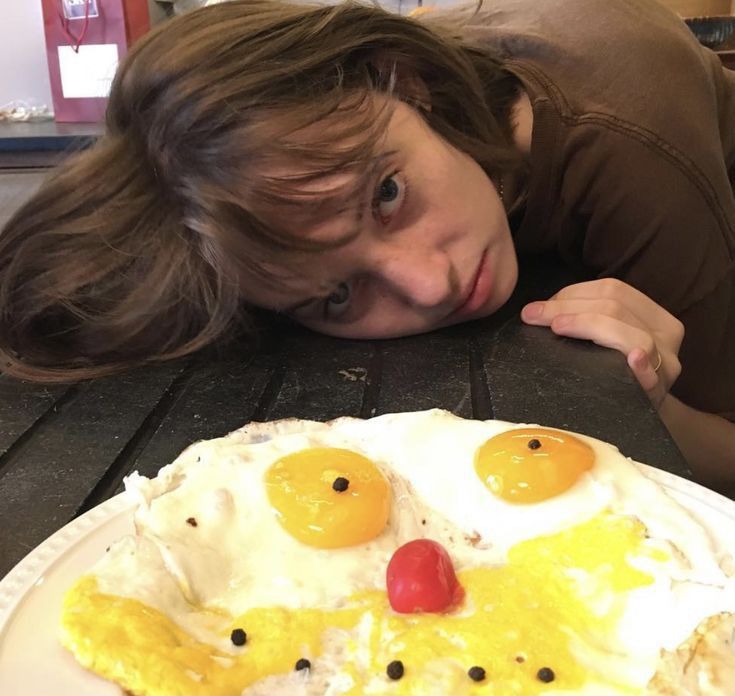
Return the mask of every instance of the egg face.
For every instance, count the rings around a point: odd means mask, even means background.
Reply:
[[[461,420],[440,411],[320,424],[291,422],[253,426],[222,439],[194,445],[153,481],[134,476],[126,485],[141,504],[136,514],[137,537],[122,540],[66,595],[61,638],[81,663],[135,693],[150,696],[293,696],[385,694],[643,694],[658,665],[662,650],[674,650],[708,616],[735,609],[735,583],[719,566],[702,527],[610,447],[592,439],[537,427]],[[387,590],[391,567],[409,593],[408,603],[398,606]],[[401,549],[415,544],[435,552],[408,564],[395,561]],[[449,582],[447,599],[425,612],[432,583]],[[511,490],[530,490],[534,500],[520,503]],[[546,460],[533,455],[545,447]]]

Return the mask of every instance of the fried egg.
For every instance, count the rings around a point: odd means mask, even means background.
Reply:
[[[644,694],[659,670],[663,654],[679,649],[705,621],[735,613],[735,581],[728,573],[727,558],[715,549],[705,528],[610,445],[585,436],[537,426],[467,420],[436,410],[362,420],[345,418],[325,424],[292,420],[250,425],[223,438],[195,444],[151,480],[135,474],[126,480],[127,495],[136,500],[136,535],[113,544],[104,558],[67,593],[62,618],[62,642],[82,664],[139,696],[230,696],[338,694]],[[396,609],[388,569],[402,548],[418,540],[431,540],[451,565],[461,600],[442,610]],[[423,569],[404,564],[403,588],[421,597],[446,580],[444,572],[419,559]]]

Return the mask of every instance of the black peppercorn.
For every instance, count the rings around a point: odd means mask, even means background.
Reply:
[[[547,667],[543,667],[537,671],[537,678],[541,681],[545,683],[549,683],[555,680],[555,675],[552,669]]]
[[[478,682],[482,681],[486,678],[486,673],[485,669],[479,666],[472,666],[468,671],[468,675],[473,681]]]
[[[347,490],[349,486],[349,480],[343,477],[338,477],[333,481],[332,488],[337,492],[343,492]]]
[[[397,680],[401,679],[404,674],[404,665],[400,660],[396,660],[389,663],[387,667],[386,672],[389,678],[393,680]]]
[[[232,631],[230,637],[233,644],[237,646],[242,646],[246,644],[247,640],[247,635],[245,631],[241,628],[237,628]]]
[[[310,669],[311,665],[310,661],[305,658],[300,658],[295,664],[295,670],[300,671]]]
[[[529,449],[534,450],[539,449],[541,446],[541,442],[537,439],[531,439],[528,444]]]

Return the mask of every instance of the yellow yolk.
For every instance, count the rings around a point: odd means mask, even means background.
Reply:
[[[83,665],[137,693],[153,696],[238,696],[247,686],[269,675],[290,673],[298,659],[307,655],[313,663],[328,657],[323,654],[325,633],[331,628],[349,630],[367,618],[368,636],[361,639],[354,632],[345,640],[345,663],[334,668],[353,677],[351,696],[360,696],[371,679],[385,679],[386,664],[399,658],[405,665],[405,677],[391,685],[390,693],[420,696],[431,693],[461,694],[487,694],[487,684],[470,682],[467,668],[480,664],[492,678],[492,693],[535,695],[547,688],[536,676],[539,669],[547,666],[555,672],[554,689],[583,692],[588,675],[572,654],[571,637],[601,645],[615,632],[622,608],[612,601],[603,615],[589,607],[575,578],[590,575],[598,598],[623,597],[627,591],[652,584],[653,578],[628,564],[628,557],[665,561],[665,554],[646,545],[644,525],[634,519],[602,514],[583,524],[557,534],[522,542],[510,550],[508,563],[503,567],[470,569],[458,574],[466,593],[466,603],[453,614],[394,614],[383,591],[370,591],[346,599],[345,608],[331,610],[255,608],[234,620],[211,615],[219,621],[218,633],[226,640],[233,627],[247,631],[247,644],[229,653],[196,641],[162,613],[135,600],[98,593],[94,577],[83,578],[67,593],[62,614],[62,640]],[[615,670],[601,670],[605,683],[616,684]]]
[[[567,433],[551,429],[525,428],[507,431],[491,438],[478,449],[475,458],[475,469],[481,479],[493,494],[507,501],[517,503],[533,503],[546,500],[562,493],[574,485],[586,471],[593,467],[595,456],[591,447],[581,440]]]
[[[279,523],[294,537],[305,544],[320,548],[337,548],[351,546],[367,542],[379,535],[387,524],[391,503],[391,493],[389,483],[372,461],[361,455],[346,449],[332,448],[311,448],[288,455],[275,462],[266,473],[265,480],[268,500],[278,514]],[[348,480],[347,489],[341,492],[332,487],[338,478]]]
[[[134,599],[98,593],[95,577],[85,576],[67,594],[62,612],[62,643],[71,650],[82,665],[121,685],[133,693],[149,696],[239,696],[246,686],[268,675],[289,672],[306,649],[312,654],[319,654],[322,633],[329,627],[350,627],[358,621],[358,611],[326,612],[308,609],[294,611],[278,608],[252,609],[233,624],[221,622],[220,631],[227,641],[231,629],[242,627],[247,631],[248,641],[238,654],[231,654],[196,640],[170,620],[165,614]]]

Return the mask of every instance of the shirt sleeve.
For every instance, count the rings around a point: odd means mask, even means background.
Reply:
[[[734,255],[735,203],[721,152],[719,170],[709,161],[710,175],[680,151],[644,131],[611,118],[591,116],[574,125],[563,154],[560,206],[565,223],[558,245],[562,256],[579,259],[599,277],[614,276],[636,287],[677,316],[685,325],[686,333],[681,352],[682,374],[672,391],[690,405],[705,411],[732,415],[735,410],[735,272]],[[717,152],[703,153],[717,162]]]

